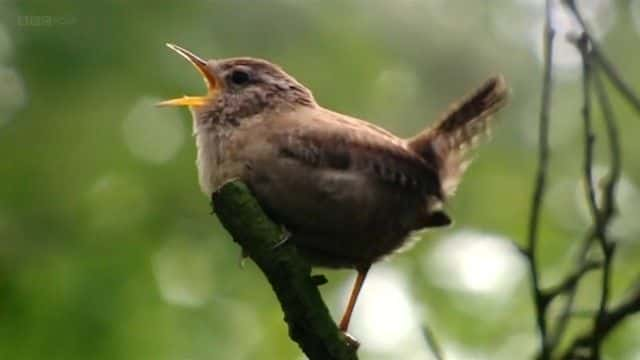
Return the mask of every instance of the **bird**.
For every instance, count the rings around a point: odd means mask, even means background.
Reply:
[[[468,154],[488,130],[494,114],[506,104],[509,92],[503,75],[491,76],[473,92],[454,103],[432,124],[413,137],[402,138],[370,122],[330,110],[317,103],[311,91],[277,65],[263,59],[244,57],[206,60],[177,45],[166,45],[187,60],[202,74],[208,92],[202,96],[186,96],[160,102],[159,106],[187,106],[191,111],[196,144],[199,185],[206,196],[211,196],[227,182],[238,180],[245,183],[267,215],[287,230],[287,242],[292,242],[312,266],[354,269],[358,272],[338,328],[346,334],[355,305],[371,265],[403,249],[413,231],[448,226],[453,222],[443,206],[453,195],[470,160]]]

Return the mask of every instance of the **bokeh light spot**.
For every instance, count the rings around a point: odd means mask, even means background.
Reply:
[[[524,264],[514,245],[507,239],[503,237],[470,230],[462,230],[440,240],[438,244],[427,252],[424,270],[426,274],[431,274],[431,278],[442,287],[458,290],[489,295],[512,292],[521,280],[525,273]]]
[[[525,45],[531,49],[540,63],[544,62],[544,39],[542,30],[544,25],[544,1],[524,0],[506,2],[502,5],[492,7],[494,31],[500,36],[516,45]],[[558,0],[553,0],[551,14],[551,25],[555,31],[554,54],[554,64],[560,72],[560,79],[567,77],[574,79],[578,76],[581,58],[577,49],[567,38],[574,37],[580,34],[582,29],[572,13]],[[586,0],[576,2],[581,13],[590,27],[594,36],[598,39],[602,38],[610,29],[615,22],[616,16],[616,8],[614,2],[607,0]],[[566,70],[570,70],[569,74],[565,74]]]
[[[190,307],[197,307],[205,304],[212,291],[214,280],[212,253],[205,243],[197,243],[181,238],[170,239],[152,256],[153,273],[158,287],[163,299],[169,304]]]
[[[403,273],[386,264],[376,264],[369,273],[358,301],[351,323],[350,329],[364,345],[361,351],[386,358],[411,359],[417,358],[429,359],[429,351],[422,336],[421,327],[422,315],[409,293],[408,281]],[[343,303],[341,307],[345,305],[353,283],[353,278],[344,282],[340,296]]]
[[[0,126],[8,122],[15,111],[18,110],[24,106],[26,102],[26,92],[22,78],[15,69],[0,65]]]
[[[176,154],[184,142],[184,135],[185,129],[183,117],[179,113],[180,109],[168,108],[160,108],[156,106],[160,99],[151,97],[142,97],[135,104],[129,112],[124,121],[123,125],[124,139],[132,154],[139,159],[150,163],[159,164],[171,160]]]
[[[615,198],[618,209],[618,212],[611,222],[610,230],[612,235],[617,239],[624,239],[628,241],[633,241],[640,232],[640,223],[637,219],[637,215],[640,210],[640,193],[632,181],[627,177],[623,175],[619,180],[616,189]],[[586,226],[593,223],[592,217],[587,201],[585,188],[586,184],[583,179],[579,179],[580,185],[575,187],[575,200],[582,223]],[[604,193],[604,186],[607,178],[608,170],[605,166],[595,166],[592,172],[596,201],[601,207]]]

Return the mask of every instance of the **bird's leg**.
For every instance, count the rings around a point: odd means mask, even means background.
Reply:
[[[353,311],[358,297],[369,269],[370,267],[370,263],[365,266],[357,268],[358,274],[351,292],[348,303],[339,325],[339,329],[343,332],[347,332],[351,317]]]

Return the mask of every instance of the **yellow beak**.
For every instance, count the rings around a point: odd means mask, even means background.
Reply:
[[[156,105],[161,106],[185,106],[196,107],[201,106],[212,100],[220,91],[220,84],[216,77],[207,66],[207,61],[201,58],[189,51],[179,46],[173,44],[167,43],[166,46],[175,51],[189,61],[200,73],[203,77],[208,89],[207,95],[203,96],[185,96],[160,102]]]

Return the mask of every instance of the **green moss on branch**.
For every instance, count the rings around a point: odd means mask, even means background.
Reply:
[[[310,360],[357,360],[356,352],[348,343],[345,337],[338,329],[321,297],[311,273],[311,267],[297,252],[294,245],[287,243],[277,247],[282,238],[283,234],[281,227],[271,221],[262,210],[248,188],[240,182],[234,182],[224,185],[213,197],[213,207],[222,224],[249,257],[258,265],[271,285],[281,305],[291,338],[297,343]]]

